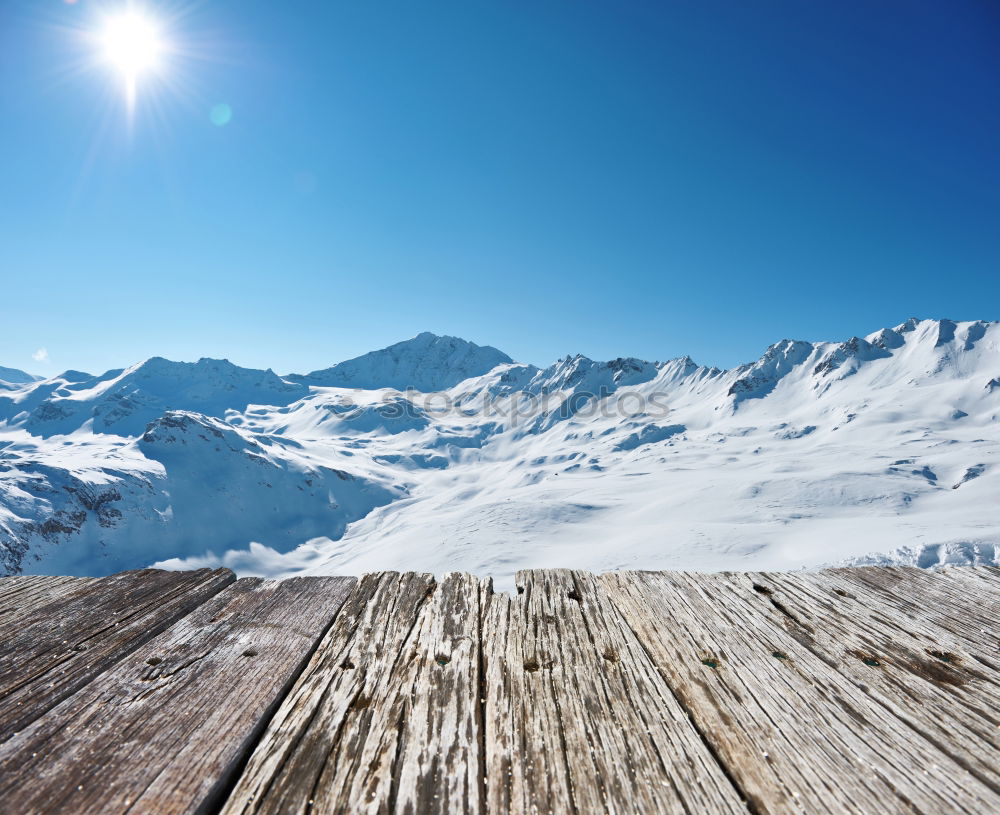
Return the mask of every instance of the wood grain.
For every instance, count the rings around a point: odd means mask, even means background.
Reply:
[[[1000,572],[990,568],[913,569],[880,567],[777,574],[590,573],[546,569],[518,574],[516,595],[494,594],[489,582],[471,576],[380,573],[361,578],[298,578],[288,581],[234,580],[230,572],[167,573],[150,570],[95,579],[22,577],[0,580],[0,735],[0,813],[365,813],[510,815],[564,813],[800,813],[1000,813]]]
[[[396,786],[386,808],[399,813],[482,813],[484,783],[481,751],[483,740],[480,688],[482,604],[492,591],[490,583],[466,574],[448,574],[438,586],[420,618],[411,641],[415,651],[413,666],[401,683],[399,693],[404,705],[392,774]]]
[[[83,686],[92,679],[235,580],[233,573],[227,569],[174,572],[151,569],[118,574],[92,583],[70,595],[35,607],[29,616],[6,620],[0,626],[0,742],[6,739]]]
[[[834,661],[825,659],[810,648],[812,633],[808,622],[792,620],[747,584],[724,575],[687,575],[676,573],[620,573],[601,576],[611,598],[649,650],[665,677],[757,812],[848,813],[947,813],[1000,811],[1000,795],[852,681]]]
[[[358,812],[457,813],[480,812],[478,689],[480,581],[465,575],[448,575],[438,587],[430,575],[381,573],[365,576],[270,725],[222,812],[287,813],[354,813]]]
[[[188,813],[216,809],[275,707],[309,657],[354,584],[354,578],[318,578],[269,581],[240,579],[129,656],[0,747],[0,797],[5,811],[15,813]]]
[[[842,590],[853,593],[858,589],[871,593],[886,607],[944,630],[961,639],[977,658],[995,670],[1000,670],[1000,592],[996,570],[976,568],[967,573],[965,569],[957,567],[933,572],[910,567],[889,568],[881,567],[865,567],[822,570],[827,579],[843,581]],[[976,584],[967,583],[972,574],[976,574]]]
[[[32,615],[39,608],[57,600],[67,599],[95,582],[98,578],[50,576],[39,576],[34,575],[0,578],[0,637],[4,626],[17,619]]]
[[[517,595],[491,597],[483,634],[486,709],[485,748],[488,811],[492,813],[628,813],[747,812],[745,805],[645,651],[592,575],[562,570],[519,572]]]
[[[857,585],[852,593],[843,589],[841,581],[822,572],[733,575],[728,579],[756,592],[761,603],[773,605],[787,619],[786,628],[799,631],[798,641],[925,738],[995,791],[1000,791],[1000,770],[995,759],[1000,752],[1000,673],[980,664],[961,639],[911,616],[895,612],[877,596]]]
[[[479,688],[480,581],[467,575],[449,574],[438,587],[430,575],[383,573],[365,576],[265,734],[223,812],[232,813],[359,812],[474,813],[481,811]]]

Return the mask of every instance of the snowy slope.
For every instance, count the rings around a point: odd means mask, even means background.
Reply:
[[[242,548],[251,541],[283,551],[319,535],[338,537],[350,522],[401,496],[401,489],[381,478],[339,468],[349,466],[350,458],[333,445],[314,454],[293,441],[252,434],[197,413],[170,411],[153,422],[138,440],[80,433],[54,444],[20,431],[9,433],[0,447],[0,570],[97,575],[145,566],[158,559],[203,554],[208,547]]]
[[[1000,541],[1000,424],[1000,323],[912,320],[845,342],[778,341],[754,362],[726,371],[700,366],[686,357],[659,363],[567,357],[544,369],[513,362],[495,350],[427,334],[306,377],[280,377],[203,360],[193,366],[156,360],[156,376],[136,377],[141,366],[96,377],[67,373],[0,399],[0,569],[97,573],[154,562],[177,567],[226,564],[245,574],[354,573],[375,569],[466,570],[505,579],[523,567],[743,569],[792,568],[838,562],[994,562]],[[137,405],[106,421],[123,398]]]

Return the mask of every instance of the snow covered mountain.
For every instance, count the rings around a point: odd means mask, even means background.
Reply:
[[[501,364],[513,362],[508,356],[495,348],[488,346],[482,347],[455,337],[434,335],[428,331],[413,338],[306,375],[288,375],[289,380],[317,386],[370,389],[384,388],[411,389],[426,392],[434,392],[449,388],[470,377],[483,374]]]
[[[0,366],[0,388],[5,389],[9,389],[13,386],[18,386],[38,380],[42,378],[18,369]]]
[[[243,411],[251,404],[285,405],[303,396],[309,391],[304,385],[283,380],[272,372],[240,368],[225,360],[202,359],[195,363],[174,362],[155,357],[123,370],[112,370],[97,378],[74,370],[0,398],[0,421],[5,421],[8,427],[22,427],[34,435],[49,437],[86,429],[96,433],[112,433],[123,436],[137,436],[168,408],[193,410],[221,418],[228,410]]]
[[[175,567],[227,564],[244,574],[353,573],[375,569],[466,570],[505,579],[522,567],[742,569],[791,568],[837,562],[995,562],[1000,533],[997,498],[1000,481],[1000,323],[912,320],[841,343],[782,340],[755,361],[727,371],[704,367],[686,357],[655,363],[626,358],[605,362],[569,356],[544,369],[515,362],[495,349],[429,333],[305,376],[279,376],[208,359],[189,364],[156,359],[97,377],[74,371],[0,392],[0,573],[39,572],[98,574],[155,563]]]

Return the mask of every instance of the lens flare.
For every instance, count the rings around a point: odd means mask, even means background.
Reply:
[[[230,105],[224,103],[220,103],[212,107],[210,114],[210,120],[216,127],[223,127],[231,121],[233,113]]]

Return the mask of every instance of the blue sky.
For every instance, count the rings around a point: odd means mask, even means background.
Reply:
[[[663,359],[687,353],[700,362],[727,367],[755,357],[777,338],[841,339],[915,316],[1000,319],[1000,8],[992,0],[824,2],[518,0],[147,2],[172,46],[161,77],[140,77],[134,123],[130,127],[117,78],[80,37],[124,2],[5,0],[0,13],[0,364],[49,374],[72,367],[97,372],[156,354],[182,360],[211,355],[282,372],[314,369],[429,329],[495,345],[519,359],[544,364],[566,353]],[[211,110],[229,104],[231,121],[213,125]]]

